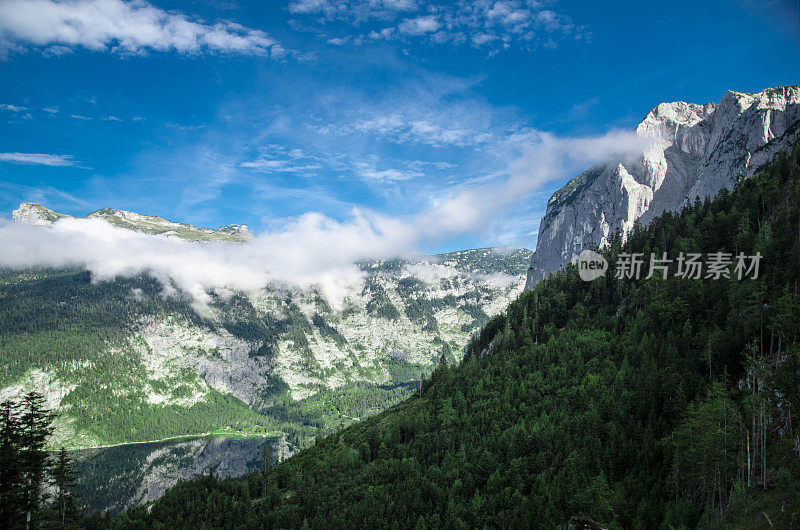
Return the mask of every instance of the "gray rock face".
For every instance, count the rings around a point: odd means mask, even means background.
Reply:
[[[646,224],[665,211],[675,211],[698,198],[713,196],[723,188],[732,188],[739,176],[749,177],[795,139],[800,128],[800,89],[796,86],[784,86],[753,93],[728,91],[719,104],[707,103],[703,105],[681,102],[663,103],[651,110],[635,130],[636,134],[654,142],[642,155],[629,159],[610,159],[594,166],[571,180],[551,197],[540,225],[537,246],[528,272],[526,288],[530,288],[548,274],[575,260],[583,249],[606,245],[617,230],[625,237],[637,221]]]

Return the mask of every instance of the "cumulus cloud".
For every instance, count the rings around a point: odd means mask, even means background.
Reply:
[[[570,176],[576,169],[612,156],[634,156],[648,146],[647,141],[630,132],[614,131],[602,136],[582,138],[563,138],[542,132],[529,131],[510,140],[519,144],[521,156],[511,165],[507,179],[455,190],[412,216],[391,217],[363,209],[353,209],[345,220],[336,220],[316,212],[305,214],[257,236],[249,243],[194,243],[117,228],[100,219],[61,219],[48,229],[4,222],[0,227],[0,266],[23,267],[32,265],[86,267],[97,280],[148,273],[161,281],[167,291],[176,290],[191,295],[200,311],[210,300],[209,291],[216,288],[250,291],[258,290],[270,282],[282,282],[302,287],[317,285],[333,304],[338,304],[348,287],[363,279],[354,263],[360,260],[418,255],[421,245],[469,233],[479,233],[485,230],[517,203],[548,182]],[[402,178],[388,170],[365,168],[375,178]],[[301,152],[289,151],[299,157]]]
[[[401,33],[412,35],[421,35],[437,31],[441,26],[441,25],[436,16],[430,15],[405,20],[399,24],[398,29]]]
[[[79,162],[75,160],[72,155],[63,155],[36,153],[25,153],[14,152],[10,153],[0,153],[0,162],[7,162],[21,164],[43,165],[50,166],[77,166]]]
[[[233,22],[224,20],[209,24],[180,13],[164,11],[143,0],[6,0],[0,3],[0,50],[21,51],[31,47],[58,52],[80,47],[95,51],[109,51],[132,54],[153,51],[173,51],[185,54],[216,53],[269,55],[277,58],[287,53],[280,43],[262,31],[245,27]]]

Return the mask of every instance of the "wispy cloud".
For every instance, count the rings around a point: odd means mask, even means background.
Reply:
[[[6,0],[0,3],[0,51],[23,51],[28,48],[40,48],[49,53],[62,54],[73,48],[84,48],[95,51],[109,51],[125,54],[172,51],[189,55],[211,53],[267,55],[276,58],[283,57],[287,52],[278,41],[262,31],[245,27],[232,21],[224,20],[209,24],[181,13],[164,11],[143,0],[76,0],[70,1],[44,0]]]
[[[369,162],[357,162],[355,165],[355,173],[361,179],[370,183],[378,183],[380,184],[401,182],[424,176],[424,173],[414,169],[382,168],[378,167],[377,160],[374,159]]]
[[[0,153],[0,162],[7,162],[20,164],[24,164],[67,167],[72,166],[76,166],[80,163],[71,155],[64,155],[33,153],[24,153],[14,152],[12,153]]]
[[[290,12],[300,15],[313,15],[327,21],[339,20],[351,23],[360,33],[365,23],[371,23],[373,27],[364,33],[330,38],[328,42],[339,46],[349,41],[362,42],[365,37],[376,40],[397,40],[420,39],[433,43],[467,44],[476,47],[509,48],[512,44],[527,48],[540,47],[552,47],[558,43],[553,39],[564,38],[587,39],[591,36],[584,26],[577,25],[567,16],[545,8],[539,1],[507,0],[468,2],[462,1],[449,4],[427,1],[402,0],[398,1],[362,0],[343,2],[332,0],[297,0],[289,5]]]
[[[0,199],[10,204],[17,204],[24,201],[33,202],[57,209],[62,208],[89,208],[91,204],[83,198],[50,185],[30,185],[0,181]],[[4,212],[3,213],[9,214],[12,212]]]
[[[259,149],[259,156],[255,159],[251,161],[246,161],[239,164],[240,167],[267,173],[275,172],[282,173],[290,173],[305,174],[320,169],[321,165],[318,157],[307,155],[303,150],[298,148],[290,149],[281,145],[271,144]]]
[[[291,13],[322,15],[329,19],[341,19],[357,23],[370,19],[388,19],[394,17],[398,13],[412,11],[417,8],[417,2],[413,0],[358,0],[346,2],[334,0],[295,0],[288,5]]]
[[[260,149],[261,154],[257,159],[240,163],[240,167],[265,173],[292,173],[302,176],[315,176],[319,170],[330,170],[338,172],[348,177],[354,177],[368,184],[381,184],[402,182],[425,175],[420,169],[424,163],[419,161],[389,160],[373,155],[364,157],[338,152],[321,152],[312,156],[297,148],[291,149],[277,145],[269,145]]]
[[[509,109],[498,108],[472,96],[470,88],[473,81],[466,80],[440,79],[434,76],[406,83],[387,91],[379,97],[370,99],[355,97],[351,94],[329,95],[329,115],[324,123],[311,126],[319,133],[329,136],[360,135],[371,138],[377,138],[397,144],[422,144],[433,147],[477,147],[489,145],[517,129],[519,120]]]
[[[545,132],[529,130],[510,138],[508,143],[517,145],[521,153],[509,165],[506,178],[476,186],[457,188],[449,196],[435,200],[431,207],[420,214],[417,218],[419,228],[430,240],[439,240],[455,234],[480,232],[493,226],[497,220],[503,218],[509,207],[518,203],[547,183],[565,179],[592,164],[614,156],[637,156],[654,140],[643,138],[630,131],[615,130],[600,136],[582,137],[561,137]]]
[[[27,110],[27,108],[26,107],[9,104],[0,104],[0,110],[3,110],[13,112],[21,112]]]

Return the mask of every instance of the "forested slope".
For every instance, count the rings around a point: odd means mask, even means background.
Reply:
[[[619,239],[602,252],[612,268],[603,278],[584,283],[573,264],[536,285],[475,335],[459,367],[440,364],[420,394],[374,417],[321,440],[315,446],[270,469],[237,481],[207,477],[178,485],[150,507],[132,510],[112,521],[93,520],[118,527],[385,527],[410,528],[525,527],[553,528],[578,515],[586,515],[609,527],[654,528],[735,525],[789,527],[800,525],[800,459],[796,426],[800,401],[800,299],[797,292],[800,275],[800,150],[796,147],[753,178],[741,181],[735,190],[656,219],[646,228],[635,230],[624,245]],[[616,279],[613,268],[620,254],[636,252],[677,257],[680,252],[762,255],[758,278],[677,279],[673,262],[668,279]]]

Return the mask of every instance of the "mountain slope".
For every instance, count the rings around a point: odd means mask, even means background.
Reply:
[[[606,245],[615,233],[628,234],[637,221],[646,224],[665,211],[676,211],[698,198],[713,196],[722,188],[732,188],[740,175],[748,177],[790,144],[800,131],[800,90],[796,85],[765,89],[755,94],[728,91],[719,104],[662,103],[650,111],[636,129],[637,136],[658,141],[640,157],[632,160],[622,158],[604,161],[577,176],[550,197],[545,215],[540,224],[536,253],[532,258],[527,284],[529,288],[549,273],[576,259],[582,249]]]
[[[372,261],[359,263],[365,279],[346,293],[342,307],[332,308],[317,289],[301,289],[274,283],[257,292],[214,294],[207,315],[198,315],[188,299],[177,293],[166,297],[159,282],[147,276],[94,282],[89,272],[74,270],[33,269],[0,271],[0,350],[5,361],[0,369],[0,401],[34,388],[47,396],[49,405],[60,412],[56,442],[80,447],[163,438],[176,435],[237,430],[291,434],[294,444],[314,436],[318,429],[331,429],[382,410],[412,392],[412,382],[431,370],[442,352],[451,360],[459,359],[470,334],[521,292],[530,251],[479,249],[409,260]],[[22,205],[14,217],[25,222],[56,222],[62,215],[39,207]],[[149,230],[139,217],[127,215],[136,229]]]
[[[130,511],[109,524],[119,527],[140,524],[150,527],[352,527],[559,527],[575,515],[588,516],[611,528],[691,528],[747,520],[750,524],[788,528],[800,521],[800,457],[796,450],[798,430],[790,418],[800,412],[800,303],[800,148],[782,156],[762,174],[741,183],[735,191],[654,219],[646,229],[633,230],[624,246],[618,237],[603,253],[612,264],[624,253],[732,252],[763,256],[758,278],[696,279],[677,277],[674,263],[669,278],[617,279],[612,273],[588,283],[581,280],[574,265],[555,273],[513,302],[505,313],[491,320],[469,345],[464,360],[455,369],[442,362],[421,393],[391,409],[328,437],[268,472],[237,481],[206,477],[176,486],[154,505]]]

